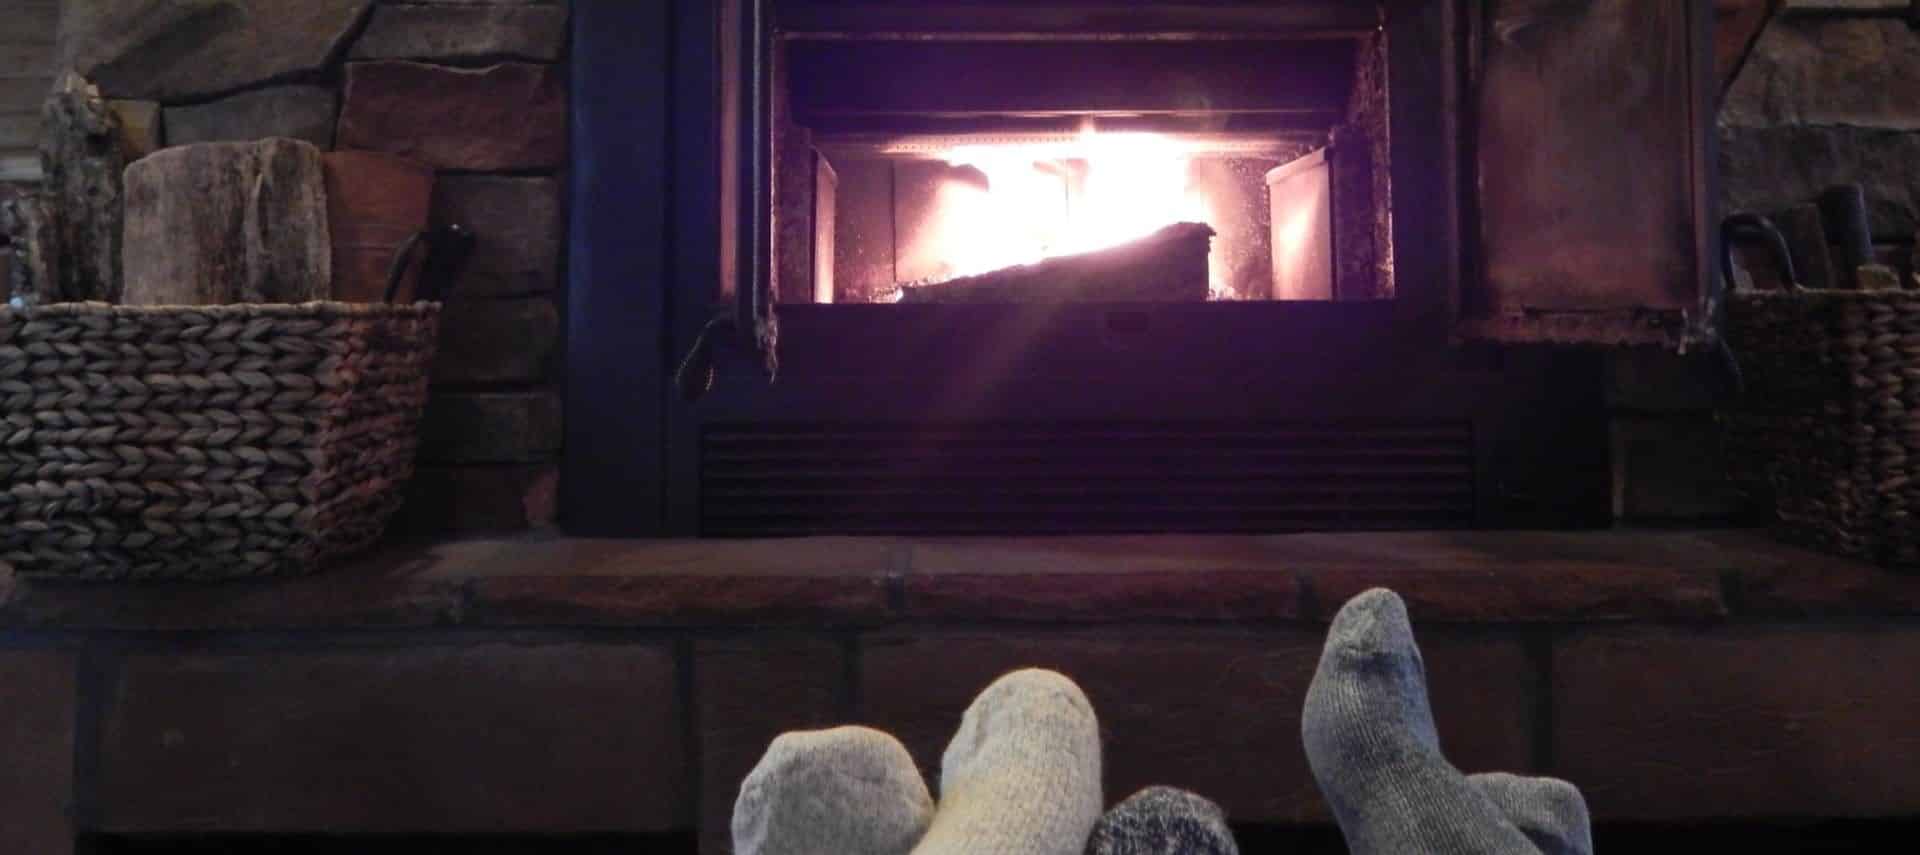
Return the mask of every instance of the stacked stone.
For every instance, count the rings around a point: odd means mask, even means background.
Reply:
[[[437,172],[430,219],[470,227],[479,243],[447,303],[417,474],[399,527],[413,533],[520,529],[552,520],[562,413],[554,372],[560,332],[557,305],[564,223],[562,187],[567,160],[567,99],[564,72],[568,10],[565,0],[465,0],[459,3],[414,4],[366,0],[189,0],[157,9],[142,0],[69,0],[63,12],[57,60],[95,85],[126,127],[143,132],[148,148],[281,137],[303,140],[323,150],[364,150],[396,154],[429,165]]]

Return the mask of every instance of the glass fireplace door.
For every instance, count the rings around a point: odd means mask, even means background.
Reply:
[[[682,49],[681,71],[710,62],[717,103],[682,97],[674,110],[688,180],[712,173],[723,187],[712,206],[681,198],[685,258],[675,280],[673,353],[691,353],[717,311],[733,328],[713,350],[713,384],[696,402],[668,402],[668,533],[732,536],[850,533],[1245,531],[1457,527],[1484,523],[1509,491],[1562,510],[1549,489],[1515,488],[1485,462],[1498,446],[1515,470],[1566,433],[1542,422],[1556,361],[1497,357],[1449,346],[1449,305],[1459,271],[1457,144],[1453,17],[1439,1],[1226,3],[1142,11],[1122,4],[862,3],[737,0],[708,56]],[[704,88],[682,77],[682,96]],[[695,149],[708,126],[715,145]]]

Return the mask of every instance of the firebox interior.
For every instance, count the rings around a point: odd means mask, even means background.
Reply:
[[[808,27],[815,1],[782,18],[772,55],[773,283],[780,303],[1011,302],[1157,302],[1381,299],[1394,295],[1385,62],[1383,28],[1210,27],[1203,30],[1019,32],[1020,21],[940,22],[917,31],[907,3],[890,29]],[[1205,265],[1179,263],[1195,251],[1168,236],[1205,241]],[[1168,228],[1197,222],[1207,230]]]

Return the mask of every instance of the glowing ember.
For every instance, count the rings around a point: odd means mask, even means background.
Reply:
[[[1053,257],[1103,249],[1134,240],[1177,222],[1217,222],[1209,197],[1192,181],[1192,151],[1165,136],[1141,133],[1096,133],[1088,129],[1072,140],[1060,142],[960,146],[943,153],[950,166],[969,167],[980,177],[974,181],[950,180],[940,187],[934,201],[938,216],[921,248],[929,256],[923,269],[940,270],[940,279],[975,275]]]

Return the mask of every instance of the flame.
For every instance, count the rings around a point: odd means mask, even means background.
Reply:
[[[930,256],[920,269],[938,269],[948,278],[972,275],[1052,257],[1099,250],[1145,236],[1176,222],[1216,222],[1211,201],[1191,180],[1192,151],[1167,136],[1147,133],[1099,133],[1087,128],[1070,142],[960,145],[941,154],[949,166],[969,168],[985,181],[949,180],[936,191],[934,223],[921,249]]]

